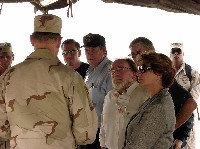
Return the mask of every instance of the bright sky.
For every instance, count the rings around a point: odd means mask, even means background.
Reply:
[[[119,57],[127,56],[130,52],[128,48],[130,42],[135,38],[142,36],[149,38],[154,44],[158,52],[160,52],[169,55],[170,47],[170,42],[184,42],[185,60],[187,62],[200,71],[199,58],[198,52],[200,48],[199,39],[200,32],[199,28],[200,24],[200,16],[190,14],[178,13],[172,13],[157,9],[132,6],[112,3],[105,3],[100,0],[81,0],[73,5],[73,18],[67,16],[67,7],[59,10],[48,11],[59,16],[63,19],[63,27],[62,32],[63,40],[69,38],[73,38],[82,44],[82,40],[83,36],[89,33],[98,33],[102,35],[106,38],[107,43],[108,57],[112,60]],[[28,38],[33,31],[33,19],[35,15],[33,5],[27,3],[9,4],[7,3],[3,5],[3,9],[0,16],[0,42],[11,42],[15,56],[14,65],[24,60],[33,50]],[[85,59],[84,50],[82,52],[81,60],[86,61]],[[59,53],[59,57],[63,63],[63,60],[61,53]]]

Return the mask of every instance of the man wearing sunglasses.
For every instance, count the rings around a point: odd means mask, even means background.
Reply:
[[[200,75],[198,71],[197,71],[189,65],[184,62],[184,56],[183,47],[183,43],[171,43],[171,46],[170,57],[176,69],[176,73],[175,78],[180,85],[181,85],[192,94],[193,98],[197,101],[200,95]],[[188,143],[191,149],[195,148],[195,124],[192,131],[191,132],[189,140],[188,138]],[[193,112],[194,116],[194,118],[197,118],[196,113],[197,112]]]
[[[83,78],[84,80],[86,73],[86,72],[89,66],[89,64],[85,63],[80,61],[81,52],[80,48],[80,44],[76,41],[73,39],[68,39],[64,41],[61,46],[62,50],[62,53],[64,60],[68,66],[78,72]]]
[[[188,139],[191,130],[193,126],[193,123],[194,119],[192,115],[193,111],[197,108],[197,104],[193,98],[189,91],[185,90],[181,85],[176,82],[178,81],[174,81],[174,84],[169,88],[169,92],[171,95],[175,106],[176,122],[175,128],[176,128],[175,132],[173,133],[174,137],[174,143],[173,148],[176,149],[180,148],[186,145],[187,137]],[[137,64],[139,63],[138,59],[140,55],[144,53],[155,52],[155,49],[153,43],[147,38],[143,37],[139,37],[135,39],[130,43],[129,47],[131,51],[131,55],[133,59]],[[148,71],[148,68],[142,68],[144,69],[139,68],[142,69],[139,71]]]

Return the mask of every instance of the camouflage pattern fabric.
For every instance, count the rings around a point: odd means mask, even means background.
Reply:
[[[9,138],[11,149],[75,149],[76,145],[85,144],[89,144],[93,142],[96,136],[97,128],[97,117],[95,109],[93,107],[82,78],[78,73],[62,64],[53,53],[46,49],[37,49],[23,62],[9,69],[4,75],[1,83],[0,96],[0,137]]]
[[[0,149],[10,149],[10,144],[9,146],[10,141],[8,139],[0,138]]]

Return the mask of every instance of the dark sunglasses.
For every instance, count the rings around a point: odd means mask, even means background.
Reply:
[[[144,72],[148,71],[153,69],[149,66],[147,66],[143,64],[144,65],[138,66],[138,70],[142,73],[146,73]]]
[[[70,49],[72,50],[65,50],[61,53],[64,55],[66,55],[70,53],[70,54],[74,54],[78,52],[80,50],[74,49]]]
[[[130,56],[133,58],[136,58],[136,56],[141,54],[141,52],[139,50],[137,51],[134,53],[135,52],[130,52],[132,53],[127,56]]]
[[[183,51],[179,48],[172,48],[171,50],[171,54],[176,54],[174,53],[181,54],[182,52]]]

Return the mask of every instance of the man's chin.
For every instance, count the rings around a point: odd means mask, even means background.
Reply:
[[[116,90],[120,90],[125,86],[122,84],[115,84],[117,83],[113,84],[113,86]]]

